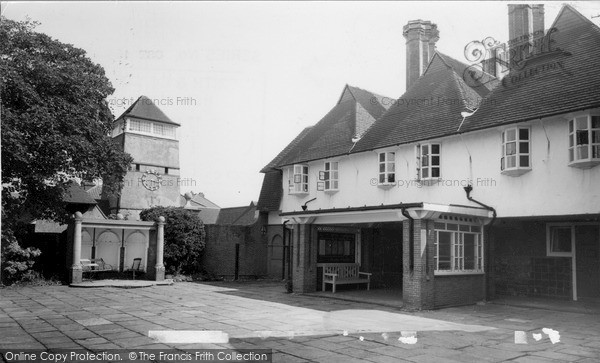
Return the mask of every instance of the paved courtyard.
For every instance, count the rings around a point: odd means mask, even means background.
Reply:
[[[600,315],[506,306],[488,304],[411,313],[390,307],[304,295],[286,294],[281,283],[250,282],[246,283],[179,283],[169,286],[155,286],[135,289],[103,288],[72,288],[65,286],[53,286],[0,289],[0,349],[71,349],[80,348],[96,351],[115,349],[206,349],[211,348],[244,349],[273,349],[275,362],[476,362],[484,361],[547,362],[598,362],[600,358]],[[164,343],[149,337],[149,331],[221,331],[229,335],[228,343]],[[527,344],[515,344],[515,331],[524,331]],[[558,332],[560,341],[552,342],[544,327]]]

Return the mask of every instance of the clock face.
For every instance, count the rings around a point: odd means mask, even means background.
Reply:
[[[161,184],[162,177],[154,170],[150,170],[145,172],[142,177],[142,185],[147,189],[151,191],[155,191],[159,189]]]

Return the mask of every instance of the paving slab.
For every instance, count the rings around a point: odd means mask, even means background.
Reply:
[[[285,293],[282,284],[265,282],[232,283],[224,282],[205,284],[187,282],[164,286],[152,286],[136,289],[121,289],[107,286],[84,289],[56,286],[4,288],[0,292],[0,349],[51,348],[82,348],[94,350],[119,349],[192,349],[227,348],[272,349],[274,362],[426,362],[449,361],[473,362],[514,360],[520,362],[575,361],[600,361],[600,316],[587,311],[554,311],[529,307],[491,304],[457,307],[433,311],[405,312],[394,306],[332,299],[320,296]],[[147,336],[151,330],[220,331],[230,336],[228,342],[221,344],[193,344],[159,343]],[[560,333],[560,342],[552,344],[546,335],[537,343],[530,334],[541,333],[542,328],[552,328]],[[406,331],[416,331],[416,344],[404,344],[397,339]],[[515,330],[527,332],[528,344],[517,345],[514,341]]]

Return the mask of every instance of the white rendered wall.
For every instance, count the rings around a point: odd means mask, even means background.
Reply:
[[[441,143],[441,168],[442,184],[419,187],[416,181],[416,163],[415,144],[396,146],[391,148],[348,155],[309,163],[309,194],[300,196],[288,194],[288,172],[284,169],[283,184],[284,195],[281,206],[282,212],[299,211],[305,202],[316,197],[315,201],[308,203],[308,210],[339,208],[418,202],[445,204],[477,205],[467,201],[463,187],[471,181],[473,188],[472,197],[495,208],[499,217],[549,216],[600,213],[600,165],[587,170],[568,166],[568,121],[574,114],[517,124],[531,127],[531,160],[532,170],[520,176],[514,177],[501,174],[500,168],[501,148],[501,131],[517,125],[489,129],[464,135],[426,141]],[[396,151],[396,186],[385,188],[377,186],[378,168],[377,153],[383,151]],[[335,193],[317,191],[318,173],[324,169],[323,161],[339,161],[339,191]],[[469,153],[473,162],[470,166]]]

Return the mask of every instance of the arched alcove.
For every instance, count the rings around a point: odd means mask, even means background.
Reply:
[[[108,230],[103,232],[97,237],[96,242],[96,258],[102,258],[106,264],[112,265],[113,270],[119,270],[119,265],[120,247],[121,245],[120,240],[117,234],[112,231]]]
[[[141,263],[142,267],[147,265],[147,257],[148,241],[147,236],[140,231],[137,230],[127,236],[125,243],[125,251],[124,268],[127,269],[132,267],[133,261],[136,258],[140,258],[142,259]],[[145,270],[145,267],[142,269]]]
[[[83,230],[82,233],[81,253],[80,258],[83,259],[91,259],[92,257],[92,249],[93,243],[92,238],[90,234],[87,230]]]

